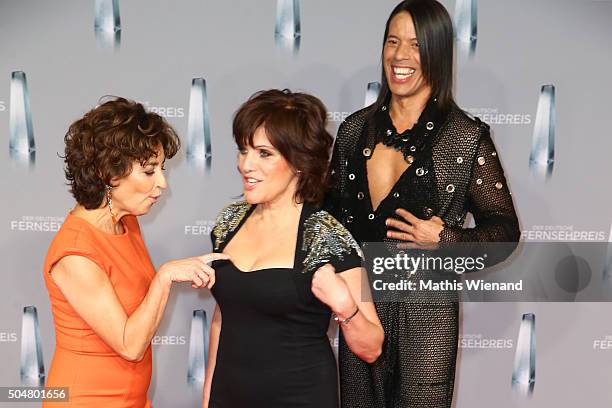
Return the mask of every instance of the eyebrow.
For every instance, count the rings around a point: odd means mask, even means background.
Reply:
[[[388,34],[387,37],[387,39],[392,37],[398,39],[400,39],[400,37],[396,35],[390,34]],[[410,41],[418,41],[416,37],[414,37],[412,38],[407,39]]]
[[[159,161],[155,160],[157,161],[149,161],[145,163],[143,167],[146,166],[155,166],[159,165]],[[162,165],[164,164],[166,160],[165,159],[162,163]]]
[[[278,150],[273,146],[269,145],[256,145],[252,147],[257,148],[269,148],[274,150]]]

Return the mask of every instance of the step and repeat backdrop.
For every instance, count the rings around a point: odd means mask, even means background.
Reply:
[[[333,134],[344,118],[375,99],[380,78],[380,54],[385,21],[396,0],[181,0],[172,2],[157,0],[0,0],[0,256],[3,282],[0,288],[0,386],[34,386],[44,383],[55,345],[51,311],[42,276],[43,261],[49,243],[74,203],[63,176],[63,138],[69,124],[97,104],[104,94],[133,98],[166,118],[179,132],[184,147],[166,166],[169,187],[163,199],[140,222],[153,262],[158,266],[168,260],[211,252],[210,233],[217,211],[242,193],[231,129],[232,114],[254,91],[280,87],[309,92],[321,98],[328,108],[329,129]],[[522,239],[515,259],[533,243],[578,243],[603,247],[601,259],[585,259],[574,289],[558,288],[563,294],[530,302],[469,302],[463,304],[455,407],[603,407],[612,404],[612,304],[580,296],[583,287],[607,285],[612,269],[612,226],[612,195],[610,191],[612,139],[609,134],[612,57],[612,0],[442,0],[454,20],[456,32],[456,97],[461,107],[490,124],[520,218]],[[190,407],[199,405],[207,351],[208,332],[214,301],[209,292],[176,285],[160,328],[153,340],[154,372],[149,394],[156,407]],[[550,257],[550,262],[524,267],[526,277],[556,268],[558,259]],[[337,346],[336,327],[329,328],[330,342]]]

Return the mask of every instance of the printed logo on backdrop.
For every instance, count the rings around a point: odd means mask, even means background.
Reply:
[[[7,109],[7,105],[5,101],[1,100],[0,101],[0,112],[5,112]]]
[[[327,118],[328,122],[339,123],[343,122],[351,113],[352,112],[340,111],[328,111],[327,114]]]
[[[176,106],[161,106],[152,104],[148,101],[141,102],[148,111],[155,113],[165,118],[181,118],[185,117],[185,111],[184,107]]]
[[[184,235],[203,236],[209,236],[213,229],[215,224],[215,220],[196,220],[193,224],[184,226]]]
[[[178,335],[155,335],[152,340],[152,345],[159,346],[182,346],[187,344],[187,340],[186,336]]]
[[[593,340],[592,349],[598,351],[612,351],[612,335],[605,335],[603,338],[599,339],[595,339]]]
[[[338,351],[337,350],[339,346],[339,331],[340,329],[337,323],[332,319],[330,326],[328,327],[327,334],[328,339],[330,344],[334,351]]]
[[[332,348],[337,349],[339,346],[339,337],[337,336],[332,336],[334,337],[329,337],[328,339]]]
[[[526,241],[561,241],[565,242],[572,241],[595,242],[600,242],[608,240],[608,232],[601,230],[584,230],[574,226],[575,225],[534,225],[529,229],[521,230],[521,240]]]
[[[64,217],[44,216],[23,216],[19,219],[9,220],[10,231],[31,232],[40,232],[44,233],[51,232],[57,232],[61,226],[64,220]]]
[[[7,331],[0,331],[0,344],[3,343],[14,343],[18,341],[18,336],[17,332]]]
[[[495,338],[487,337],[481,334],[463,334],[459,336],[459,347],[463,349],[510,349],[514,347],[513,339],[509,338]]]
[[[483,107],[479,108],[468,108],[466,111],[490,125],[530,125],[532,122],[532,115],[528,113],[514,112],[500,112],[498,108],[492,107]]]

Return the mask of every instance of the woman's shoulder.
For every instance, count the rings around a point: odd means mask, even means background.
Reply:
[[[233,202],[222,208],[217,215],[214,224],[212,232],[213,240],[213,244],[216,250],[222,242],[226,239],[227,235],[237,227],[246,215],[251,207],[252,206],[245,201],[242,200]]]
[[[91,228],[88,228],[85,222],[72,215],[68,215],[51,242],[47,251],[44,263],[44,269],[48,272],[58,260],[67,255],[78,255],[97,258],[98,250],[97,239]]]
[[[335,218],[325,210],[316,210],[306,217],[303,228],[303,243],[302,247],[306,249],[308,253],[303,263],[306,271],[314,269],[324,261],[331,261],[355,253],[361,258],[363,258],[363,254],[359,245],[348,230]]]
[[[222,208],[218,213],[215,220],[215,225],[229,223],[231,223],[244,217],[251,206],[250,204],[243,200],[239,200],[231,203]]]
[[[95,234],[92,228],[89,227],[86,221],[76,216],[68,214],[51,242],[52,247],[57,246],[62,247],[64,246],[77,247],[81,246],[86,247],[92,245],[95,241]]]

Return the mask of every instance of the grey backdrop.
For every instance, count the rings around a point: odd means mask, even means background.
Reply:
[[[310,92],[322,99],[330,112],[330,129],[334,133],[342,118],[363,106],[367,82],[379,80],[379,57],[385,20],[395,0],[302,0],[301,5],[301,45],[294,55],[276,47],[274,36],[276,0],[235,0],[121,1],[122,44],[115,51],[97,46],[94,34],[94,0],[1,0],[0,5],[0,135],[5,147],[0,149],[0,241],[4,280],[0,288],[0,386],[19,386],[22,307],[33,304],[38,310],[45,368],[49,368],[54,346],[53,324],[41,269],[53,231],[29,231],[27,220],[53,230],[73,205],[62,172],[63,136],[69,124],[97,103],[104,94],[120,95],[148,103],[152,109],[165,108],[167,118],[186,140],[191,78],[204,77],[207,83],[213,155],[210,171],[187,164],[184,148],[167,166],[169,187],[161,203],[139,220],[154,264],[211,251],[208,230],[218,210],[241,193],[241,185],[235,170],[235,149],[231,137],[231,118],[238,105],[256,90],[283,87]],[[581,0],[481,0],[478,4],[478,40],[474,56],[457,55],[456,97],[462,107],[490,121],[527,241],[535,230],[594,231],[598,241],[610,241],[612,197],[610,186],[612,142],[609,133],[612,56],[612,2]],[[456,407],[603,407],[612,404],[612,348],[605,346],[612,337],[612,305],[605,303],[467,303],[462,309],[462,339],[456,386]],[[199,405],[199,391],[186,384],[191,311],[204,308],[210,316],[214,303],[208,291],[175,286],[154,347],[154,373],[150,394],[156,407],[183,407]],[[540,86],[555,84],[557,121],[554,172],[548,181],[537,180],[530,172],[528,162]],[[36,145],[36,161],[30,166],[10,157],[8,148],[10,81],[12,71],[24,71],[27,76]],[[522,313],[536,313],[536,386],[530,400],[513,393],[510,384],[518,329]],[[495,348],[468,339],[497,339]],[[512,124],[501,123],[500,115],[515,115]],[[454,14],[455,0],[443,0],[450,13]]]

